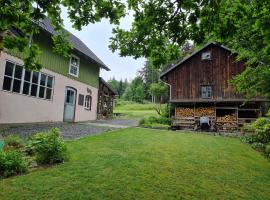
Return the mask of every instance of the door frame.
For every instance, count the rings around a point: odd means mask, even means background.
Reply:
[[[64,107],[63,118],[63,122],[65,122],[65,108],[66,100],[67,90],[70,89],[74,91],[75,92],[74,99],[75,97],[74,102],[74,109],[73,118],[71,122],[73,122],[74,124],[75,120],[76,109],[77,99],[77,89],[73,87],[69,86],[66,86],[65,88],[64,103]]]

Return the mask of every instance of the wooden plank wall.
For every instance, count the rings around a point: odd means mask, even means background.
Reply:
[[[232,77],[242,72],[245,67],[243,62],[235,62],[235,56],[231,54],[228,50],[222,48],[214,45],[209,45],[209,46],[167,74],[168,83],[172,85],[172,99],[174,100],[187,99],[192,100],[201,99],[201,85],[212,85],[212,98],[216,100],[231,99],[244,98],[240,95],[236,94],[232,86],[228,82]],[[211,60],[201,60],[201,56],[202,52],[208,52],[211,51]]]

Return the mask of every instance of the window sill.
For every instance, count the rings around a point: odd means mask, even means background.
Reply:
[[[69,74],[69,75],[77,78],[79,77],[79,74],[77,75],[70,73]]]

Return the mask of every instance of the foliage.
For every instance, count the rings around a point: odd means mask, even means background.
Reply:
[[[139,121],[139,125],[144,126],[146,125],[157,124],[169,125],[170,123],[170,119],[167,119],[169,118],[158,116],[160,117],[151,116],[150,117],[144,118]]]
[[[108,83],[117,94],[119,97],[120,98],[121,98],[125,90],[128,86],[129,84],[126,78],[124,82],[122,79],[119,81],[114,78],[113,78],[107,81]]]
[[[266,156],[270,158],[270,144],[266,144],[265,147],[265,152]]]
[[[137,103],[142,103],[145,98],[144,84],[142,78],[140,77],[135,77],[130,84],[126,89],[123,95],[123,99],[125,100],[139,102]]]
[[[157,83],[154,83],[150,85],[150,92],[155,98],[155,104],[156,102],[154,109],[155,107],[155,109],[159,115],[162,115],[162,102],[163,98],[167,96],[168,94],[168,86],[161,82]]]
[[[44,132],[38,133],[30,138],[26,147],[28,153],[32,153],[36,156],[36,160],[38,164],[51,164],[60,163],[66,161],[68,158],[67,148],[62,137],[60,136],[60,132],[58,128],[54,128],[46,132]]]
[[[269,118],[261,117],[262,118],[258,118],[252,125],[252,128],[258,140],[259,141],[257,142],[266,143],[270,142],[270,120]]]
[[[2,178],[9,177],[15,175],[22,174],[26,172],[27,172],[28,168],[27,162],[23,159],[23,156],[21,152],[13,150],[9,150],[11,151],[0,151],[0,177]]]
[[[251,144],[251,147],[258,151],[263,152],[264,150],[264,144],[259,142],[255,142]]]
[[[24,141],[19,136],[15,135],[8,135],[8,136],[4,138],[5,145],[5,149],[7,148],[11,148],[18,149],[24,147]]]
[[[258,142],[258,139],[256,135],[252,134],[247,134],[249,135],[245,135],[241,137],[241,140],[242,142],[250,144]]]
[[[36,44],[33,44],[33,39],[35,35],[39,34],[40,31],[36,24],[40,23],[45,17],[46,14],[56,31],[56,35],[52,36],[52,39],[54,43],[54,51],[63,55],[64,56],[68,56],[72,47],[67,39],[69,34],[65,31],[63,31],[63,21],[61,17],[61,7],[65,7],[68,12],[68,16],[74,28],[80,31],[82,27],[91,23],[99,22],[103,18],[109,19],[111,23],[118,24],[120,18],[125,15],[125,5],[119,0],[110,0],[88,1],[82,2],[79,0],[68,1],[70,0],[56,1],[50,0],[46,1],[34,0],[26,0],[22,1],[16,0],[2,0],[0,3],[0,14],[1,18],[0,25],[0,32],[4,37],[4,47],[8,49],[17,49],[25,55],[24,61],[25,67],[34,70],[40,70],[42,66],[40,64],[38,59],[41,52]],[[19,37],[13,37],[9,34],[3,34],[10,28],[19,31]]]

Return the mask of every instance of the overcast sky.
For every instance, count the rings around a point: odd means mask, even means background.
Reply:
[[[101,72],[101,76],[106,80],[110,79],[110,78],[114,77],[118,80],[128,78],[126,79],[130,80],[135,77],[137,70],[143,67],[145,60],[144,58],[138,59],[136,60],[131,57],[121,57],[116,53],[111,52],[108,47],[109,43],[109,39],[112,35],[112,25],[109,24],[108,20],[103,20],[99,23],[95,24],[91,24],[84,28],[80,31],[73,29],[67,15],[66,9],[62,9],[62,16],[64,20],[64,24],[66,29],[75,35],[79,38],[111,69],[111,71],[107,71],[103,70]],[[128,16],[121,20],[121,27],[127,29],[131,26],[132,16]]]

